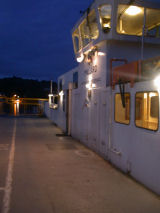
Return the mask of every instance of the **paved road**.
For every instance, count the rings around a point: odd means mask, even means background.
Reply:
[[[59,129],[51,124],[47,119],[41,118],[18,118],[0,117],[0,201],[1,213],[91,213],[160,213],[160,200],[157,196],[146,189],[142,186],[118,171],[97,155],[76,141],[69,137],[61,137],[55,135],[62,133]]]

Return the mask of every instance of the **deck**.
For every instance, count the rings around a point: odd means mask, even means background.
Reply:
[[[159,197],[114,168],[107,162],[75,140],[70,137],[64,137],[59,129],[52,124],[46,118],[30,117],[14,117],[4,116],[0,118],[0,172],[0,201],[1,213],[81,213],[152,213],[160,213],[160,202]]]

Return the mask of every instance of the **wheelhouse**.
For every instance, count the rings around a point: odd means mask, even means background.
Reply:
[[[102,41],[107,40],[120,40],[137,41],[141,42],[141,37],[144,36],[146,43],[160,43],[160,5],[154,4],[150,4],[145,2],[139,1],[134,1],[130,4],[125,0],[95,0],[91,6],[91,7],[87,9],[83,16],[78,22],[75,26],[72,31],[72,36],[74,49],[78,63],[79,62],[83,61],[84,57],[83,56],[88,50]]]

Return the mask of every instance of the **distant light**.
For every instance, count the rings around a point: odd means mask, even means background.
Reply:
[[[77,62],[80,63],[84,60],[84,54],[82,52],[81,54],[78,58],[77,56]]]
[[[52,94],[47,95],[50,97],[51,97],[54,95]]]
[[[127,14],[132,16],[137,15],[142,12],[142,9],[139,7],[135,6],[131,6],[124,12]]]
[[[159,89],[160,89],[160,76],[158,76],[154,81],[155,86]]]

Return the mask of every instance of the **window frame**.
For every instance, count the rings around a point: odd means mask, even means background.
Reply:
[[[151,90],[147,91],[139,91],[135,93],[135,99],[134,100],[135,104],[134,107],[135,105],[134,116],[134,123],[136,128],[144,129],[149,131],[156,132],[159,130],[159,108],[160,106],[159,101],[158,102],[158,118],[157,129],[155,130],[146,128],[141,126],[137,126],[136,123],[136,94],[139,93],[158,93],[158,100],[159,100],[159,96],[159,92],[155,90]]]
[[[129,126],[131,121],[131,93],[130,92],[126,92],[123,94],[129,94],[130,100],[129,113],[129,123],[127,124],[128,123],[124,123],[117,121],[116,122],[115,116],[116,118],[115,114],[116,116],[115,103],[116,103],[115,100],[116,100],[116,96],[117,94],[122,95],[119,93],[115,93],[114,96],[114,120],[116,123],[125,125]]]
[[[98,22],[99,22],[97,18],[97,13],[94,7],[89,13],[88,16],[89,17],[94,13],[95,13],[96,23],[98,31],[98,35],[97,38],[93,39],[94,38],[89,38],[89,42],[85,45],[84,46],[83,38],[82,34],[81,27],[84,23],[86,21],[87,23],[87,16],[84,17],[84,18],[80,23],[77,28],[78,30],[79,28],[79,32],[80,44],[81,46],[78,52],[82,49],[89,45],[90,43],[98,39],[100,35],[99,27],[98,26]]]
[[[146,8],[146,21],[145,25],[147,24],[148,17],[147,16],[147,10],[151,9],[155,10],[160,11],[160,8],[155,8],[147,7],[140,5],[142,6],[138,5],[133,5],[135,4],[131,5],[126,3],[122,3],[118,4],[118,6],[116,12],[116,32],[118,35],[129,36],[133,36],[142,37],[143,35],[143,31],[142,29],[142,33],[141,35],[135,34],[122,33],[118,32],[118,23],[119,25],[118,20],[118,10],[120,5],[125,5],[127,6],[128,4],[128,8],[130,6],[135,6],[139,7],[143,9],[143,20],[144,18],[144,11]],[[160,33],[159,31],[159,35],[158,37],[154,36],[145,35],[145,38],[153,38],[160,39]],[[148,32],[148,30],[149,30],[147,26],[144,27],[146,27],[146,31]],[[157,25],[159,28],[160,29],[160,24],[158,25]],[[143,29],[143,26],[142,27]]]
[[[129,36],[135,36],[142,37],[142,35],[135,34],[122,33],[118,32],[118,23],[119,25],[118,18],[119,13],[118,15],[119,6],[128,6],[129,9],[129,6],[136,6],[142,8],[143,8],[143,21],[144,19],[144,6],[139,6],[135,5],[125,4],[119,3],[121,4],[118,4],[116,12],[116,24],[115,28],[116,32],[118,35]],[[142,29],[143,29],[143,25],[142,24]],[[143,34],[143,32],[142,30],[142,34]]]

